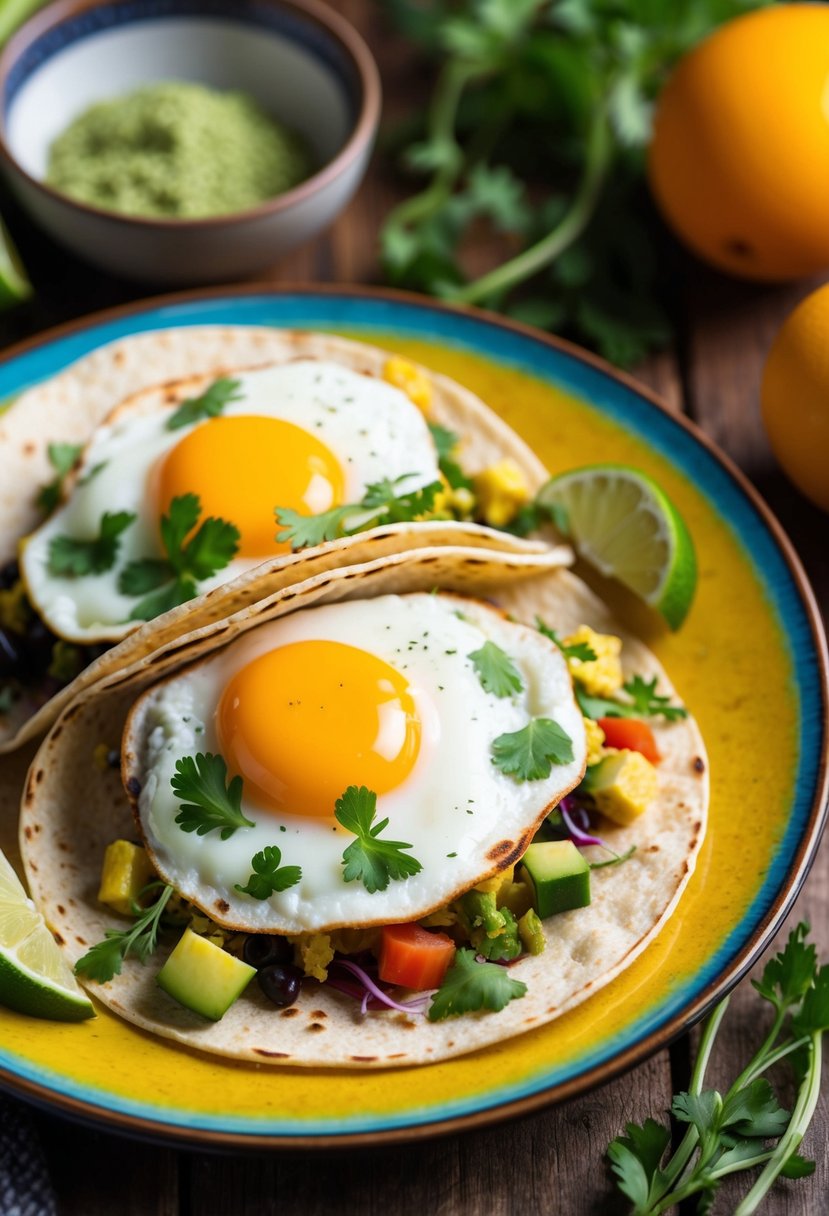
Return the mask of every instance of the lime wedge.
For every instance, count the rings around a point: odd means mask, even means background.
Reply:
[[[552,477],[539,491],[538,500],[548,506],[558,508],[561,528],[572,542],[580,556],[605,576],[616,578],[648,604],[658,610],[672,629],[678,629],[688,613],[696,587],[697,567],[692,538],[680,514],[655,481],[639,470],[621,465],[605,464],[584,467]]]
[[[1,219],[0,222],[0,309],[9,307],[31,296],[33,290],[14,245]]]
[[[64,1021],[77,1021],[93,1016],[95,1011],[89,999],[78,985],[70,968],[42,918],[27,895],[6,857],[0,851],[0,1003],[25,1014]]]

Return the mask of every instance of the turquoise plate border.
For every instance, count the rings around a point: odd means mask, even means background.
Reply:
[[[118,1124],[120,1115],[133,1132],[187,1139],[187,1132],[225,1144],[353,1141],[365,1135],[388,1138],[467,1126],[572,1095],[633,1065],[687,1027],[741,978],[782,923],[811,865],[826,818],[827,661],[825,640],[811,591],[789,542],[766,507],[735,467],[695,427],[666,410],[649,392],[585,352],[531,330],[476,311],[460,312],[405,294],[346,288],[273,288],[251,286],[164,297],[101,314],[45,334],[6,353],[0,360],[0,401],[5,402],[103,344],[137,333],[182,326],[231,324],[344,330],[357,334],[397,332],[465,350],[520,369],[582,398],[613,420],[621,422],[695,483],[715,506],[748,556],[781,627],[796,675],[800,747],[795,799],[790,820],[763,884],[743,918],[694,977],[616,1037],[560,1068],[544,1069],[523,1083],[512,1083],[459,1103],[424,1106],[393,1116],[355,1115],[349,1122],[259,1119],[208,1115],[123,1100],[105,1090],[80,1085],[0,1050],[0,1080],[6,1087],[42,1104],[54,1104],[89,1120]]]

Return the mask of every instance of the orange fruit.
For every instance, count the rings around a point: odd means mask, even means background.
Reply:
[[[702,258],[735,275],[764,281],[804,277],[829,267],[829,8],[823,4],[780,4],[739,17],[720,27],[681,59],[659,97],[647,163],[651,190],[671,228]]]
[[[829,283],[811,294],[799,304],[786,320],[774,340],[765,365],[761,389],[761,405],[764,424],[773,450],[784,471],[803,493],[824,510],[829,511]]]

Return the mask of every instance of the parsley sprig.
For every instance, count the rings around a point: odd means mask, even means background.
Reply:
[[[158,899],[143,911],[136,905],[136,920],[129,930],[107,929],[103,940],[95,945],[78,960],[74,968],[75,974],[103,984],[121,972],[123,960],[131,954],[143,963],[155,951],[162,917],[167,903],[173,893],[173,886],[154,881],[141,892],[142,896],[155,889],[160,889]]]
[[[500,698],[508,697],[523,690],[524,685],[520,673],[507,653],[494,642],[488,640],[478,649],[469,653],[467,657],[471,660],[484,690]]]
[[[593,661],[598,657],[592,647],[586,642],[580,642],[572,644],[565,644],[559,637],[556,631],[547,625],[540,617],[536,615],[535,620],[536,629],[555,644],[559,649],[565,658],[572,658],[587,662]]]
[[[229,403],[242,399],[241,383],[238,379],[219,378],[199,396],[185,400],[176,410],[166,422],[166,430],[176,430],[193,424],[204,419],[218,417]]]
[[[554,720],[546,718],[532,718],[525,726],[517,731],[501,734],[491,744],[492,763],[503,772],[514,777],[518,781],[527,781],[543,779],[549,776],[553,764],[565,764],[573,759],[572,739]]]
[[[820,1088],[822,1037],[829,1028],[829,965],[818,966],[815,947],[807,942],[808,926],[801,923],[790,934],[785,948],[766,965],[760,981],[751,981],[761,997],[773,1007],[773,1023],[758,1051],[724,1094],[704,1087],[704,1077],[718,1030],[728,1005],[728,998],[715,1008],[704,1027],[689,1090],[674,1097],[671,1114],[688,1128],[677,1150],[664,1160],[671,1138],[668,1127],[650,1118],[641,1125],[627,1124],[624,1133],[611,1142],[607,1153],[619,1188],[631,1202],[633,1216],[660,1216],[688,1197],[700,1195],[697,1211],[707,1213],[724,1178],[732,1173],[762,1167],[751,1188],[735,1210],[735,1216],[748,1216],[756,1211],[778,1176],[797,1178],[813,1173],[814,1163],[801,1157],[798,1150],[818,1102]],[[764,1073],[785,1060],[791,1069],[798,1090],[792,1112],[784,1111]]]
[[[418,113],[400,133],[398,153],[403,169],[422,178],[425,186],[389,213],[380,236],[387,281],[458,302],[482,304],[573,337],[621,364],[632,364],[669,339],[670,326],[661,298],[664,279],[654,245],[649,213],[642,208],[644,151],[650,137],[654,99],[676,59],[720,23],[760,5],[766,0],[676,0],[673,4],[610,3],[606,0],[429,0],[387,0],[387,6],[407,40],[435,63],[432,99],[418,100]],[[507,250],[507,258],[469,282],[463,253],[477,234],[480,249]]]
[[[251,862],[253,872],[245,885],[235,884],[235,889],[259,900],[268,899],[272,894],[286,890],[295,885],[301,880],[302,874],[301,866],[281,866],[281,851],[278,846],[267,846],[254,855]]]
[[[420,872],[422,866],[420,862],[403,851],[414,847],[406,842],[380,839],[380,835],[389,824],[388,817],[374,825],[376,814],[376,794],[365,787],[349,786],[335,805],[335,817],[340,824],[355,835],[356,839],[343,851],[343,879],[347,882],[361,880],[369,893],[386,890],[390,880],[404,880]]]
[[[453,962],[433,998],[428,1011],[428,1019],[434,1022],[453,1016],[485,1009],[497,1012],[501,1010],[513,999],[524,997],[528,988],[523,982],[512,979],[505,967],[492,962],[477,962],[473,949],[461,948],[456,951]]]
[[[105,512],[101,519],[97,536],[85,540],[60,534],[50,540],[47,566],[51,574],[64,577],[79,577],[103,573],[112,568],[116,561],[120,543],[120,536],[137,518],[134,512],[123,511],[113,513]]]
[[[149,620],[197,596],[197,582],[208,578],[229,564],[238,549],[240,534],[235,525],[216,517],[206,518],[189,540],[185,541],[198,522],[201,512],[201,503],[197,495],[190,493],[172,499],[168,514],[161,517],[160,530],[166,557],[135,560],[126,565],[119,575],[118,588],[123,595],[143,597],[130,613],[129,620]]]
[[[245,817],[241,809],[243,782],[240,776],[234,776],[228,785],[226,781],[227,767],[222,755],[198,753],[195,757],[186,755],[175,762],[175,774],[170,781],[173,791],[182,804],[175,821],[184,832],[196,832],[199,837],[219,828],[222,840],[227,840],[239,827],[255,827],[253,823]]]
[[[49,461],[56,474],[53,480],[40,488],[36,500],[38,506],[46,513],[50,513],[57,505],[60,499],[65,479],[77,462],[83,450],[83,445],[60,442],[53,442],[48,445],[47,453]]]
[[[345,504],[315,515],[303,515],[289,508],[275,507],[276,522],[284,527],[275,535],[279,542],[289,542],[293,551],[313,546],[373,527],[418,519],[433,509],[435,498],[442,488],[442,482],[436,481],[414,490],[400,490],[401,483],[409,479],[413,474],[403,474],[394,479],[385,479],[368,485],[361,502]],[[353,526],[349,526],[349,519],[357,519]]]
[[[577,685],[575,689],[576,698],[584,715],[595,720],[604,717],[662,717],[670,723],[688,717],[688,711],[684,707],[672,704],[669,697],[656,693],[657,676],[646,682],[640,675],[636,675],[623,684],[623,690],[631,700],[626,701],[590,695]]]

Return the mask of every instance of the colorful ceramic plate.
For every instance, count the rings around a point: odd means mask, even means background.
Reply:
[[[480,314],[461,314],[414,298],[338,289],[279,292],[249,288],[163,299],[91,318],[20,347],[0,363],[0,400],[5,400],[104,343],[136,332],[179,326],[228,323],[335,330],[374,341],[448,373],[477,391],[529,441],[552,472],[604,459],[640,466],[656,477],[673,497],[691,528],[701,561],[698,597],[682,632],[673,636],[643,612],[635,623],[658,654],[702,727],[710,754],[713,793],[709,831],[696,873],[676,913],[658,939],[623,976],[572,1013],[550,1025],[492,1049],[438,1065],[383,1074],[245,1067],[190,1053],[144,1035],[106,1012],[81,1026],[27,1020],[0,1010],[0,1078],[8,1089],[66,1112],[157,1137],[229,1145],[324,1144],[398,1139],[486,1123],[576,1094],[635,1064],[683,1030],[745,973],[781,922],[802,883],[816,848],[825,812],[827,703],[825,646],[814,604],[796,557],[774,520],[735,469],[697,432],[632,383],[581,352],[533,332]],[[15,824],[5,823],[2,842],[12,848]]]

